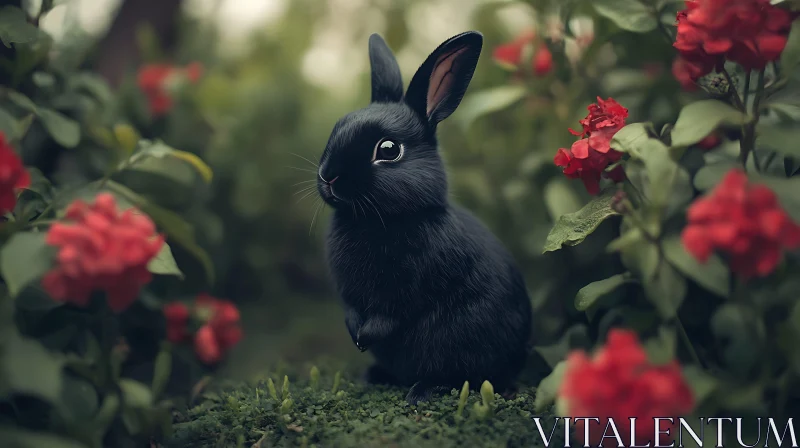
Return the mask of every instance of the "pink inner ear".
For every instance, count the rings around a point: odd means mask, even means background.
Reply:
[[[457,62],[457,58],[469,47],[461,47],[444,54],[438,58],[432,71],[429,83],[427,98],[427,114],[429,117],[433,109],[437,106],[450,90],[453,79],[453,71]]]

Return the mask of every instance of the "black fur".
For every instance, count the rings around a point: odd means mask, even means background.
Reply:
[[[484,39],[479,32],[467,32],[449,39],[431,54],[415,75],[404,98],[402,94],[402,80],[395,58],[380,36],[372,35],[369,44],[374,100],[368,107],[345,116],[335,125],[320,162],[318,189],[322,197],[334,210],[327,241],[327,255],[335,285],[345,304],[347,329],[359,350],[369,350],[378,361],[365,375],[370,382],[399,384],[411,388],[406,398],[413,404],[443,390],[460,387],[467,379],[474,387],[489,379],[499,392],[511,388],[525,362],[527,341],[531,332],[531,308],[524,281],[509,253],[482,223],[469,212],[448,202],[446,173],[437,149],[436,126],[457,108],[472,77]],[[405,147],[400,161],[375,164],[371,160],[377,143],[386,137]],[[449,65],[436,67],[443,57]]]

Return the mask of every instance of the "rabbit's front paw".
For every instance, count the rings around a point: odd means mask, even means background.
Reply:
[[[350,336],[354,344],[361,350],[361,349],[358,343],[358,333],[363,323],[363,319],[361,317],[353,308],[346,310],[345,317],[345,323],[348,330]]]
[[[397,323],[395,320],[377,316],[374,316],[367,319],[358,331],[356,337],[356,345],[362,352],[366,350],[376,342],[389,336],[397,327]]]

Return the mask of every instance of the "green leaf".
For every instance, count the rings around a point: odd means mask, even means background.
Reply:
[[[593,305],[598,300],[604,296],[614,291],[623,285],[636,281],[628,271],[602,280],[593,282],[580,289],[576,295],[575,300],[575,308],[580,311],[585,311]]]
[[[661,325],[659,328],[658,335],[645,341],[644,346],[646,352],[647,352],[650,363],[656,365],[664,365],[670,363],[675,359],[677,347],[677,336],[674,328]]]
[[[153,142],[145,141],[141,143],[142,149],[133,155],[126,165],[126,169],[138,169],[152,172],[163,175],[175,177],[175,167],[169,168],[164,167],[167,160],[179,161],[194,169],[206,183],[210,183],[213,177],[213,172],[207,164],[195,154],[173,148],[159,141]],[[184,179],[183,183],[191,182]]]
[[[104,433],[108,428],[116,417],[120,406],[120,400],[118,394],[112,393],[105,396],[101,406],[96,415],[93,423],[98,429]]]
[[[611,208],[611,203],[616,190],[611,189],[603,192],[594,198],[579,211],[561,216],[548,234],[545,244],[543,253],[558,250],[565,246],[574,246],[580,243],[600,226],[602,222],[612,216],[619,214]]]
[[[18,43],[25,44],[35,42],[39,36],[39,31],[37,27],[27,22],[26,14],[22,9],[12,6],[5,6],[0,9],[0,39],[7,48],[11,48],[11,43]]]
[[[105,80],[100,76],[94,73],[88,72],[82,72],[70,76],[68,80],[68,89],[80,92],[86,92],[97,100],[102,104],[107,104],[113,100],[113,93]]]
[[[652,241],[643,239],[636,243],[628,245],[621,250],[621,258],[624,265],[639,278],[642,284],[647,298],[654,306],[663,318],[668,319],[675,316],[686,295],[687,289],[686,279],[670,264],[661,258],[658,246]]]
[[[13,212],[18,221],[23,222],[28,222],[40,216],[42,212],[46,211],[50,204],[54,195],[54,188],[48,179],[38,169],[31,167],[27,168],[31,179],[31,183],[28,187],[21,189]]]
[[[694,194],[688,172],[673,159],[669,152],[669,148],[657,139],[650,139],[645,141],[641,149],[641,159],[645,166],[645,173],[647,180],[646,194],[659,215],[662,214],[661,210],[666,210],[668,215],[678,210],[682,210],[692,199]]]
[[[611,147],[619,152],[630,153],[638,158],[640,153],[640,149],[647,141],[651,139],[650,130],[652,127],[652,123],[632,123],[627,125],[615,133],[611,141]]]
[[[800,104],[794,103],[785,103],[777,101],[773,101],[765,104],[765,106],[769,111],[774,112],[777,119],[772,121],[794,123],[792,122],[800,121]]]
[[[800,158],[800,145],[797,144],[800,140],[800,130],[795,126],[777,126],[760,123],[757,127],[757,145],[759,148],[764,146],[788,156]]]
[[[678,235],[671,235],[662,239],[662,248],[665,258],[676,268],[682,273],[704,288],[723,297],[728,297],[730,290],[730,272],[727,266],[718,255],[712,255],[706,263],[701,263],[686,251]]]
[[[578,211],[581,207],[581,202],[579,198],[568,179],[561,177],[557,177],[552,180],[544,187],[543,196],[544,201],[549,214],[553,219],[557,219],[564,215]]]
[[[39,108],[38,115],[47,131],[57,143],[66,148],[73,148],[79,144],[81,134],[80,125],[75,121],[52,109]]]
[[[671,143],[673,147],[685,147],[699,142],[715,130],[722,126],[739,126],[749,122],[749,117],[729,104],[716,100],[702,100],[690,104],[682,109],[671,134],[672,139]]]
[[[26,135],[35,118],[35,114],[28,114],[16,122],[16,126],[14,130],[13,136],[14,140],[21,141]]]
[[[728,412],[739,413],[763,409],[766,410],[765,397],[765,384],[762,380],[743,383],[724,383],[717,391],[715,398],[716,404]],[[732,428],[728,425],[728,437],[733,436],[732,432]],[[746,440],[752,440],[753,436],[748,437],[745,434]],[[725,438],[725,432],[723,429],[723,438]]]
[[[168,344],[164,344],[156,357],[154,365],[154,375],[151,387],[152,396],[156,399],[161,396],[166,389],[168,383],[172,372],[172,354]]]
[[[94,385],[85,379],[79,377],[68,372],[64,377],[64,385],[60,402],[61,409],[64,414],[69,416],[72,421],[82,421],[91,420],[95,415],[99,406],[99,397]]]
[[[591,344],[591,340],[588,334],[588,328],[583,324],[574,324],[567,329],[556,342],[549,345],[540,345],[534,346],[534,349],[552,369],[572,351],[577,348],[587,347]]]
[[[685,298],[688,289],[686,278],[682,275],[670,264],[663,260],[656,271],[655,275],[644,283],[645,292],[648,298],[654,305],[664,319],[669,319],[675,317]]]
[[[37,107],[35,103],[29,98],[25,95],[21,93],[14,90],[8,90],[7,94],[10,100],[23,109],[29,112],[36,113]]]
[[[16,308],[21,310],[42,312],[63,306],[66,303],[54,300],[40,285],[41,284],[31,283],[28,287],[23,289],[16,298],[15,303]],[[40,336],[39,341],[43,340]]]
[[[459,112],[457,118],[460,124],[465,128],[471,125],[477,119],[482,116],[502,110],[511,106],[524,98],[527,94],[527,90],[525,86],[517,85],[504,85],[474,93],[466,97],[459,108]]]
[[[558,396],[558,392],[568,365],[564,360],[558,363],[550,374],[542,380],[536,390],[536,394],[534,402],[534,412],[539,413],[545,412],[549,406],[553,404]]]
[[[730,170],[742,166],[737,164],[728,162],[722,162],[718,163],[710,164],[704,166],[697,171],[693,180],[694,187],[703,192],[711,190],[717,186],[722,179]]]
[[[56,82],[55,76],[53,74],[41,71],[36,71],[31,76],[33,81],[36,86],[43,89],[47,89],[51,88],[55,86]]]
[[[3,132],[6,136],[10,136],[15,134],[17,127],[17,119],[12,115],[4,109],[0,108],[0,132]]]
[[[631,228],[626,231],[622,232],[620,236],[609,243],[606,249],[609,252],[620,252],[626,250],[629,246],[637,244],[644,240],[644,235],[640,228]]]
[[[633,32],[640,33],[645,33],[655,30],[658,26],[658,18],[654,9],[637,0],[593,0],[592,4],[597,12],[601,15],[609,19],[622,29]]]
[[[146,408],[152,406],[153,402],[153,397],[150,389],[142,383],[126,378],[120,380],[119,387],[123,394],[125,407]]]
[[[719,383],[713,376],[698,366],[694,365],[688,365],[683,368],[683,376],[686,381],[693,390],[693,396],[695,400],[696,406],[701,405],[707,399],[717,390]]]
[[[751,173],[749,175],[753,183],[760,183],[770,188],[776,195],[782,207],[795,223],[800,223],[800,178],[796,177],[790,178],[784,178],[761,176]]]
[[[721,344],[720,353],[728,370],[742,378],[748,378],[764,360],[763,355],[767,353],[765,344],[766,338],[766,329],[761,317],[752,309],[741,304],[727,303],[718,308],[711,319],[710,326],[716,340]]]
[[[136,434],[147,431],[151,425],[153,416],[152,412],[153,398],[151,391],[148,387],[143,384],[133,380],[127,379],[121,379],[119,385],[123,395],[123,405],[122,420],[128,431],[133,434]]]
[[[183,280],[184,276],[173,256],[170,248],[168,244],[164,243],[163,247],[157,255],[148,264],[148,269],[151,273],[161,275],[171,275],[179,277]]]
[[[90,448],[89,446],[67,438],[54,434],[50,434],[40,431],[30,431],[14,426],[2,426],[0,429],[0,446],[11,448]]]
[[[11,296],[15,297],[27,286],[36,281],[51,268],[56,249],[45,244],[45,234],[41,232],[19,232],[14,234],[0,250],[0,269]]]
[[[786,45],[781,55],[781,72],[784,74],[790,74],[800,63],[800,21],[794,19]]]
[[[25,338],[18,334],[14,334],[3,342],[0,360],[0,397],[7,397],[20,394],[36,397],[52,404],[56,403],[60,400],[62,392],[62,369],[65,362],[61,357],[49,352],[36,340]]]

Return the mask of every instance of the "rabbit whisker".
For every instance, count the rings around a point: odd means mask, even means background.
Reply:
[[[296,204],[298,204],[308,197],[312,195],[317,191],[313,189],[309,191],[306,194],[298,200]]]
[[[355,202],[359,207],[364,215],[365,219],[367,216],[366,212],[362,204],[359,199],[356,199]]]
[[[294,193],[292,194],[295,195],[309,191],[311,189],[317,188],[316,187],[316,185],[312,185],[310,186],[306,186]]]
[[[323,204],[322,198],[318,198],[316,208],[314,213],[312,217],[312,219],[309,230],[309,237],[312,233],[312,232],[317,215],[320,210],[320,209]]]
[[[298,154],[291,152],[289,153],[311,164],[316,168],[319,168],[319,165],[308,159]]]
[[[304,168],[300,168],[292,166],[286,166],[286,168],[289,168],[294,169],[300,171],[308,172],[312,173],[316,175],[317,173],[317,171]]]
[[[312,180],[308,180],[302,181],[292,185],[290,186],[296,186],[307,183],[312,182],[317,182],[317,179],[310,179]]]
[[[374,196],[370,193],[369,192],[368,196],[364,196],[364,198],[372,207],[376,213],[380,220],[384,228],[384,230],[386,230],[386,226],[384,221],[377,207],[370,198],[371,196],[374,201]]]

